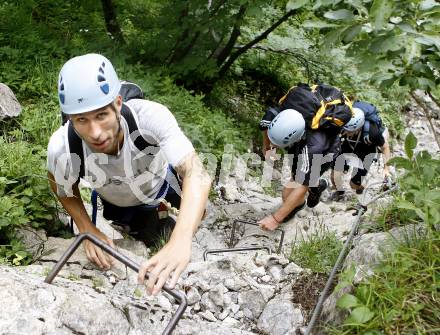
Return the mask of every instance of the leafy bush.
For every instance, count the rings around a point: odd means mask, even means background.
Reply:
[[[343,326],[331,329],[331,334],[350,334],[354,333],[373,334],[418,334],[439,333],[438,315],[440,315],[440,304],[438,300],[438,293],[440,273],[440,234],[438,225],[440,221],[440,161],[431,157],[426,151],[415,152],[417,141],[413,134],[409,133],[405,141],[406,158],[400,157],[393,158],[390,163],[406,171],[399,179],[400,192],[394,195],[394,200],[392,217],[397,220],[394,224],[402,225],[412,223],[421,226],[423,233],[414,231],[402,241],[396,241],[395,249],[387,253],[381,263],[374,268],[374,274],[356,287],[353,294],[345,294],[338,300],[338,306],[350,312]],[[354,272],[350,280],[341,282],[338,286],[343,287],[353,279]]]
[[[405,141],[405,148],[408,158],[400,157],[392,158],[389,163],[397,168],[404,169],[405,173],[399,178],[400,192],[395,194],[393,203],[379,213],[375,220],[377,223],[371,227],[375,230],[387,230],[395,226],[405,225],[409,223],[424,223],[431,227],[440,222],[440,193],[439,189],[440,185],[440,160],[433,158],[427,151],[413,152],[418,142],[413,134],[409,133]]]
[[[391,160],[388,164],[394,164],[397,168],[401,168],[405,169],[405,174],[399,179],[399,183],[401,190],[400,194],[395,197],[395,204],[398,209],[407,215],[407,222],[423,222],[431,229],[435,229],[434,226],[440,222],[440,160],[433,158],[427,151],[413,152],[417,144],[417,140],[413,134],[409,133],[406,138],[405,143],[405,151],[408,158],[396,157]]]
[[[9,142],[3,138],[0,138],[0,154],[3,159],[0,162],[0,209],[0,241],[8,241],[13,238],[16,227],[25,224],[31,223],[33,227],[40,227],[53,221],[55,213],[55,206],[53,198],[50,192],[46,176],[45,159],[45,154],[42,150],[35,149],[33,145],[25,142]]]
[[[136,66],[129,66],[121,64],[120,68],[121,78],[126,78],[139,84],[143,89],[147,99],[161,103],[168,107],[174,115],[187,136],[189,137],[198,151],[214,153],[219,159],[223,153],[225,145],[232,144],[237,152],[244,152],[249,148],[252,139],[251,134],[257,128],[249,127],[249,123],[240,123],[220,109],[209,108],[205,106],[203,100],[204,96],[195,94],[184,89],[176,85],[171,77],[162,74],[158,72],[151,71],[143,76],[139,75],[143,72]]]
[[[0,245],[0,264],[12,265],[16,266],[29,264],[32,260],[31,256],[28,252],[23,249],[25,249],[21,242],[16,239],[12,239],[7,245]]]
[[[438,233],[416,237],[412,237],[412,242],[408,245],[401,245],[387,256],[381,264],[375,268],[375,274],[356,287],[354,294],[345,294],[338,301],[337,306],[349,311],[349,315],[342,326],[329,332],[333,334],[351,334],[355,333],[370,334],[434,334],[439,332],[438,315],[440,315],[440,304],[437,298],[440,274],[439,266],[440,262],[440,237]]]

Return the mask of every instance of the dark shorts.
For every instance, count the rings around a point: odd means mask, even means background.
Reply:
[[[144,241],[148,246],[152,246],[167,233],[173,230],[175,222],[171,217],[161,218],[159,217],[159,213],[165,209],[160,206],[152,208],[144,205],[128,207],[119,207],[108,202],[101,198],[103,206],[103,214],[104,218],[111,221],[115,224],[127,228],[128,226],[128,234],[138,240]],[[165,198],[174,207],[179,209],[181,198],[177,193],[171,193],[169,191]]]
[[[335,156],[339,154],[340,150],[340,143],[339,136],[332,134],[330,134],[322,130],[308,130],[306,136],[306,140],[301,142],[289,150],[289,154],[293,154],[292,169],[292,175],[294,180],[298,183],[307,186],[316,187],[322,174],[331,167]]]
[[[169,217],[161,217],[162,212],[166,211],[163,204],[156,206],[143,205],[126,207],[120,207],[105,200],[101,197],[103,208],[103,214],[104,218],[111,221],[115,224],[123,227],[128,230],[129,234],[136,239],[144,242],[148,246],[153,246],[161,239],[162,239],[174,229],[175,222],[173,218]],[[181,198],[172,187],[165,187],[166,195],[163,197],[163,193],[159,190],[159,194],[176,209],[180,209]],[[172,169],[172,173],[178,178],[176,172]],[[178,179],[180,185],[180,180]]]

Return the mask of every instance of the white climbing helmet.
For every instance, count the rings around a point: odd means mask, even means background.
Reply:
[[[354,107],[353,108],[353,112],[354,114],[347,124],[343,127],[344,130],[349,132],[353,132],[358,130],[363,126],[365,121],[365,117],[364,113],[361,109]]]
[[[58,92],[59,100],[62,111],[66,114],[76,114],[83,113],[95,110],[110,104],[118,95],[121,87],[118,77],[110,61],[102,55],[96,54],[87,54],[81,56],[75,57],[66,62],[60,71],[58,83]]]
[[[270,142],[280,148],[284,148],[288,147],[297,142],[301,139],[305,131],[305,121],[302,115],[297,111],[293,109],[286,109],[279,113],[273,120],[270,124],[268,130],[268,135]]]

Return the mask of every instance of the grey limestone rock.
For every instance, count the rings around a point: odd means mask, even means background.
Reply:
[[[304,319],[301,310],[297,308],[288,300],[281,298],[273,298],[265,307],[258,320],[257,325],[258,329],[268,334],[275,335],[295,334],[297,329],[304,325]]]
[[[6,84],[0,83],[0,120],[3,120],[5,118],[16,117],[20,115],[22,108],[20,104],[15,96],[13,92]]]

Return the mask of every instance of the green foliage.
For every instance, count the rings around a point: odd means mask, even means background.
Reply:
[[[422,229],[407,230],[406,236],[396,241],[394,250],[385,254],[384,260],[374,268],[374,274],[356,287],[354,293],[342,296],[337,303],[339,307],[349,311],[349,316],[342,326],[331,330],[331,334],[349,334],[353,333],[374,334],[417,334],[438,333],[440,329],[438,325],[438,315],[440,315],[440,304],[437,298],[440,274],[440,234],[438,230],[440,219],[440,161],[431,157],[426,151],[416,152],[417,138],[410,132],[405,139],[405,151],[408,158],[396,157],[389,162],[399,169],[403,169],[404,173],[399,179],[400,192],[394,194],[394,202],[384,215],[387,221],[395,225],[418,224]],[[350,285],[354,277],[354,270],[349,268],[342,276],[337,289]]]
[[[342,249],[342,243],[334,232],[329,232],[323,225],[321,228],[317,230],[304,239],[304,237],[300,243],[293,244],[290,256],[290,260],[302,267],[311,269],[312,271],[320,273],[329,273],[337,259],[339,254]]]
[[[138,298],[142,298],[143,294],[144,291],[138,287],[136,287],[133,293],[134,297],[140,299]]]
[[[358,66],[356,66],[356,58],[347,57],[347,53],[342,50],[334,50],[330,52],[336,63],[328,68],[332,69],[332,74],[321,79],[343,89],[351,97],[374,104],[378,108],[381,117],[393,136],[399,138],[406,128],[402,117],[403,115],[402,110],[408,99],[406,90],[396,85],[391,86],[386,89],[379,89],[370,81],[371,77],[371,73],[365,73],[359,70]]]
[[[399,209],[401,216],[405,214],[410,221],[418,221],[426,223],[428,227],[433,228],[440,220],[440,161],[434,158],[426,151],[421,151],[416,154],[414,150],[417,144],[417,140],[413,134],[409,133],[406,138],[405,143],[405,151],[408,158],[398,157],[393,158],[389,163],[396,166],[396,168],[405,169],[405,174],[399,180],[399,184],[402,190],[396,197],[396,201],[394,205]]]
[[[217,76],[221,66],[233,51],[234,44],[244,44],[249,41],[246,35],[241,36],[240,31],[251,21],[263,21],[267,16],[264,9],[269,6],[267,1],[259,0],[250,1],[234,0],[219,3],[213,2],[207,6],[207,2],[202,0],[188,1],[173,1],[155,2],[138,0],[126,3],[122,12],[122,25],[127,37],[129,52],[138,60],[145,64],[154,65],[164,65],[177,77],[184,79],[187,84],[206,80]],[[276,1],[269,2],[272,8],[276,5]]]
[[[102,14],[102,9],[99,2],[89,1],[65,1],[61,3],[53,0],[36,1],[32,0],[25,0],[21,1],[9,1],[0,3],[0,60],[0,81],[11,87],[21,100],[53,96],[58,71],[64,61],[72,56],[90,51],[98,51],[111,46],[111,41],[106,34]]]
[[[345,294],[337,301],[337,307],[348,310],[349,315],[342,326],[333,329],[328,333],[335,334],[350,334],[354,333],[371,334],[433,334],[439,332],[438,317],[440,310],[440,305],[437,298],[440,274],[440,237],[438,232],[431,232],[419,237],[411,236],[412,244],[400,244],[396,250],[386,255],[385,259],[374,269],[375,274],[357,286],[353,294]]]
[[[376,224],[369,227],[370,230],[387,230],[393,227],[405,225],[409,223],[416,223],[423,222],[430,226],[437,224],[440,219],[439,213],[440,197],[439,189],[440,185],[439,173],[440,171],[440,161],[432,157],[425,151],[416,152],[417,140],[413,134],[409,133],[406,138],[404,146],[407,158],[401,157],[395,157],[390,160],[389,164],[404,171],[398,180],[400,188],[398,192],[394,195],[394,200],[392,204],[381,211],[375,219]]]
[[[171,236],[172,231],[168,229],[166,230],[161,232],[161,233],[154,245],[151,247],[150,248],[150,256],[152,256],[159,252],[165,245],[169,240]]]
[[[161,103],[168,107],[175,116],[181,127],[199,152],[211,153],[221,158],[225,145],[232,144],[237,152],[245,152],[249,147],[249,140],[254,129],[249,127],[249,124],[238,122],[219,108],[209,108],[204,104],[202,95],[196,95],[173,83],[173,79],[159,73],[151,73],[142,77],[139,76],[138,67],[121,67],[122,77],[128,78],[137,83],[144,89],[147,99]]]
[[[309,2],[308,0],[289,0],[286,6],[286,10],[291,10],[300,8]]]
[[[24,247],[21,242],[13,238],[7,245],[0,245],[0,264],[17,266],[30,264],[29,263],[33,260],[30,254],[24,250]]]
[[[3,138],[0,138],[0,154],[2,158],[0,162],[0,207],[0,240],[7,240],[13,237],[13,233],[16,227],[24,224],[31,223],[34,227],[38,227],[53,221],[55,212],[54,202],[50,193],[46,177],[45,160],[45,153],[42,151],[25,142],[9,142]]]
[[[93,277],[92,280],[92,285],[94,289],[96,289],[104,286],[104,280],[102,278],[98,277]]]
[[[73,273],[69,273],[68,278],[69,280],[74,281],[79,281],[81,279],[77,274]]]
[[[323,40],[324,43],[330,46],[338,42],[349,44],[350,50],[362,66],[370,72],[376,72],[372,79],[384,88],[390,87],[395,81],[402,86],[408,86],[411,90],[418,89],[429,91],[434,90],[440,83],[440,77],[437,70],[440,59],[440,40],[438,36],[440,8],[440,3],[430,0],[422,1],[392,0],[356,1],[344,0],[333,4],[330,9],[327,4],[321,4],[314,7],[322,12],[323,17],[338,23],[337,27],[331,27]]]

